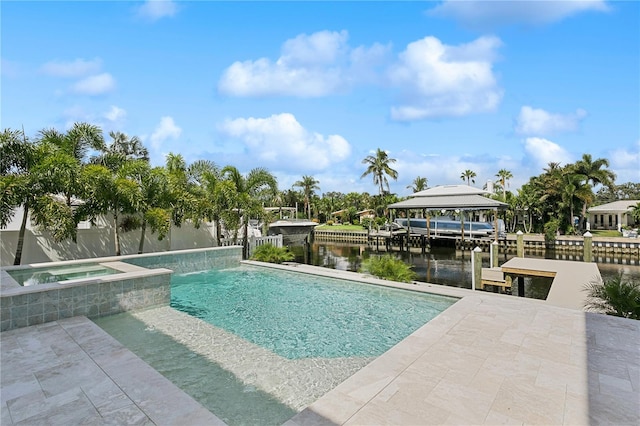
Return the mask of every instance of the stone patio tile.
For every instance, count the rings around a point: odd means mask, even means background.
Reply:
[[[374,404],[368,405],[358,412],[344,424],[347,425],[437,425],[443,423],[449,415],[447,411],[415,399],[410,399],[407,403],[414,405],[407,411],[399,409],[395,406],[386,404]]]
[[[133,403],[123,391],[109,378],[105,376],[103,379],[92,384],[87,383],[81,386],[85,394],[103,417],[107,416],[122,409],[124,407],[132,405]]]
[[[4,402],[0,404],[0,424],[3,425],[8,425],[12,424],[11,416],[8,408],[6,404]]]
[[[35,392],[41,392],[41,388],[37,379],[31,373],[24,376],[23,380],[17,381],[13,381],[9,384],[2,383],[2,390],[0,393],[0,402],[3,404],[10,400],[13,400],[22,396],[34,393]],[[5,371],[3,370],[1,375],[5,376]]]
[[[150,426],[154,424],[137,406],[129,401],[129,404],[109,413],[101,413],[102,417],[100,423],[105,426],[109,425],[118,426],[124,425],[131,426]]]
[[[80,424],[82,420],[93,417],[99,417],[98,413],[80,388],[73,388],[62,393],[46,398],[42,392],[36,392],[8,401],[7,404],[14,424],[19,424],[22,422],[33,425],[45,423],[55,425]]]
[[[638,402],[637,393],[631,400],[610,395],[590,395],[589,400],[589,419],[591,424],[610,425],[637,425],[640,418],[640,405]]]
[[[537,376],[534,384],[538,387],[556,390],[562,392],[566,391],[578,394],[584,394],[588,388],[587,374],[583,367],[579,367],[565,363],[546,360],[541,361]]]
[[[523,421],[514,419],[501,413],[491,410],[490,410],[486,418],[484,423],[488,425],[522,425],[526,424]],[[455,423],[459,425],[464,423]]]
[[[65,361],[59,365],[41,369],[34,374],[47,397],[62,393],[68,389],[83,386],[90,386],[100,382],[106,378],[106,376],[103,371],[86,356],[85,359]]]
[[[425,400],[425,402],[438,407],[444,410],[448,411],[449,415],[454,414],[464,419],[471,424],[481,424],[484,420],[490,409],[495,396],[472,388],[448,381],[442,380],[429,394]]]
[[[617,378],[606,374],[600,373],[598,376],[600,387],[600,393],[604,394],[617,395],[623,393],[633,393],[633,388],[630,380]]]
[[[587,395],[576,395],[568,392],[565,397],[565,403],[563,424],[568,425],[585,425],[589,424],[589,399]]]
[[[552,390],[538,387],[516,379],[506,378],[495,398],[491,410],[519,421],[522,421],[526,424],[559,424],[563,422],[565,403],[565,392]]]

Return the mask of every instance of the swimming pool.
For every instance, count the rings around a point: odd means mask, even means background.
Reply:
[[[243,266],[238,268],[177,275],[172,278],[172,307],[201,319],[289,359],[317,357],[329,358],[378,356],[454,303],[458,299],[423,293],[417,293],[396,289],[266,268]]]
[[[235,268],[174,275],[172,279],[172,307],[163,307],[99,318],[94,321],[141,358],[229,425],[254,424],[278,426],[335,387],[458,299],[252,266],[245,265]]]
[[[99,264],[89,263],[59,266],[51,267],[33,268],[10,270],[6,271],[19,285],[26,286],[37,285],[83,278],[87,278],[115,274],[121,272],[119,271]]]

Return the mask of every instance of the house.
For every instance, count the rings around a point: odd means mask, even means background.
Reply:
[[[357,212],[357,214],[359,217],[360,223],[362,223],[363,219],[374,219],[376,216],[375,211],[372,209],[366,209],[361,211]]]
[[[640,200],[620,200],[589,208],[588,213],[590,229],[614,229],[620,231],[623,226],[630,226],[637,225],[632,215],[633,208],[640,203]]]

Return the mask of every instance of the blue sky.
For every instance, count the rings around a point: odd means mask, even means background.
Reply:
[[[378,191],[370,177],[359,179],[365,168],[361,160],[380,147],[397,160],[398,181],[391,181],[391,191],[405,196],[415,176],[427,177],[430,186],[463,182],[459,176],[466,168],[475,171],[479,188],[504,167],[513,173],[510,189],[515,190],[551,162],[576,162],[584,153],[608,159],[619,183],[640,181],[640,2],[573,1],[315,2],[178,2],[162,1],[140,2],[1,2],[1,128],[23,128],[30,137],[47,126],[65,130],[76,120],[99,124],[105,131],[116,130],[140,137],[149,148],[154,165],[163,164],[167,152],[181,153],[188,162],[207,158],[222,166],[231,164],[243,171],[265,166],[278,177],[280,189],[287,189],[304,174],[319,179],[320,192]]]

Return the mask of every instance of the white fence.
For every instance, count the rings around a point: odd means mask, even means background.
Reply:
[[[255,237],[251,237],[249,241],[249,258],[253,254],[254,250],[258,247],[266,244],[270,244],[274,246],[279,248],[283,247],[283,234],[273,236]]]

